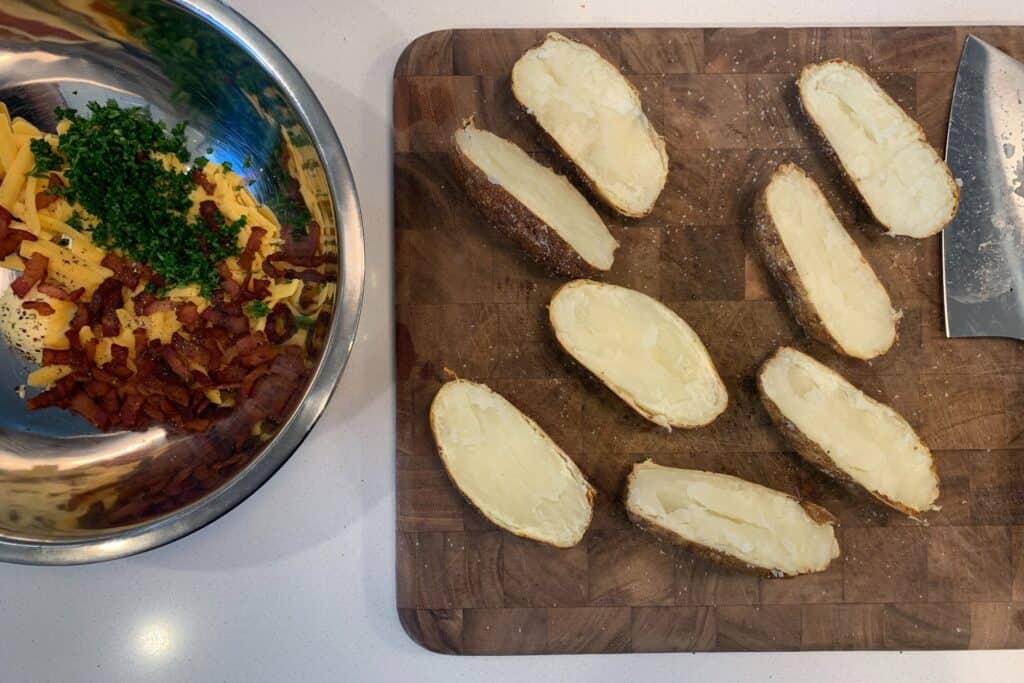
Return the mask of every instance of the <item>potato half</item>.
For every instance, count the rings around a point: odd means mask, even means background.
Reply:
[[[870,359],[885,353],[895,341],[898,316],[885,289],[853,240],[838,219],[817,184],[796,165],[783,163],[773,174],[755,204],[755,230],[756,241],[770,272],[782,288],[794,316],[809,335],[852,357]]]
[[[615,211],[630,217],[640,217],[650,213],[666,182],[668,171],[668,158],[664,141],[644,114],[639,94],[630,82],[612,65],[591,48],[557,33],[550,33],[544,42],[526,52],[514,65],[511,78],[512,90],[517,101],[532,115],[561,151],[577,168],[592,190]]]
[[[594,491],[572,459],[533,421],[507,400],[485,385],[463,380],[455,380],[444,384],[433,400],[430,411],[430,423],[440,456],[452,481],[473,505],[492,522],[513,534],[558,547],[572,547],[580,541],[591,522]]]
[[[515,144],[487,131],[476,128],[470,120],[453,135],[456,175],[471,200],[489,220],[537,261],[559,274],[574,277],[611,269],[618,244],[598,214],[578,190],[564,177],[536,161]]]
[[[939,494],[939,481],[934,465],[932,453],[902,416],[890,407],[869,397],[836,372],[807,355],[790,347],[781,347],[762,367],[758,376],[758,386],[763,403],[774,422],[796,451],[808,461],[838,479],[857,484],[884,503],[907,514],[913,515],[932,509]]]
[[[823,571],[840,553],[833,526],[836,519],[826,510],[779,491],[732,476],[697,470],[666,467],[647,461],[634,465],[627,481],[625,504],[629,517],[643,528],[671,542],[688,547],[701,555],[727,565],[780,577]]]
[[[707,425],[724,411],[728,402],[728,394],[701,339],[685,321],[663,304],[646,295],[627,288],[586,280],[576,280],[565,285],[555,292],[549,304],[549,319],[557,339],[563,348],[645,418],[661,426],[691,428]]]
[[[940,232],[956,213],[959,199],[959,189],[949,169],[927,140],[923,129],[863,70],[843,60],[836,59],[806,66],[799,77],[798,88],[803,108],[830,146],[843,170],[879,223],[892,234],[921,238]]]

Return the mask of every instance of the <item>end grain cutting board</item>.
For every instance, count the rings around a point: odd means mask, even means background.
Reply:
[[[932,143],[942,149],[957,59],[969,30],[1024,60],[1024,28],[569,30],[564,32],[600,51],[638,86],[651,120],[667,140],[672,173],[652,216],[635,222],[604,213],[622,247],[606,280],[639,289],[666,302],[700,332],[730,390],[730,409],[709,428],[667,432],[647,422],[560,353],[546,325],[546,303],[560,280],[548,276],[503,239],[468,205],[452,178],[447,140],[466,116],[554,164],[510,94],[508,73],[516,57],[544,36],[545,30],[457,30],[428,34],[409,45],[396,67],[394,82],[396,329],[398,416],[398,609],[407,633],[430,650],[461,654],[743,650],[983,648],[1024,647],[1024,345],[1006,340],[946,340],[942,329],[939,239],[897,240],[880,235],[843,185],[797,111],[792,77],[807,62],[839,56],[865,66],[924,127]],[[447,367],[469,379],[487,382],[527,412],[572,456],[600,491],[593,524],[580,546],[556,550],[497,530],[462,501],[442,470],[429,431],[426,412]],[[796,343],[900,410],[934,449],[942,482],[941,509],[919,524],[827,479],[789,454],[755,396],[754,369],[781,343]],[[787,580],[762,579],[718,568],[639,532],[626,521],[617,499],[630,464],[649,457],[665,465],[696,467],[743,476],[821,504],[839,516],[842,557],[825,573]],[[819,182],[902,311],[899,341],[889,353],[870,363],[841,358],[801,334],[751,246],[749,216],[752,193],[782,160],[797,161]]]

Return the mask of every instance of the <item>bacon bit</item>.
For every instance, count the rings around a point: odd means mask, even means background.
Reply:
[[[136,354],[141,354],[146,348],[148,344],[148,334],[146,329],[141,327],[133,329],[133,334],[135,341],[135,348]]]
[[[291,309],[285,303],[278,303],[273,308],[267,317],[265,333],[269,341],[273,344],[282,344],[292,337],[297,332],[297,326]]]
[[[20,298],[24,298],[27,293],[39,282],[45,278],[49,261],[47,257],[37,252],[32,255],[25,264],[25,268],[21,276],[20,276],[11,283],[11,290]]]
[[[218,232],[223,224],[223,216],[214,200],[203,200],[199,206],[199,212],[201,217],[210,229],[214,232]]]
[[[190,379],[190,375],[188,369],[183,361],[176,351],[173,346],[166,345],[161,347],[162,356],[168,366],[182,381],[186,382]]]
[[[84,385],[85,392],[94,399],[102,397],[112,390],[112,387],[106,383],[96,379],[93,379],[86,382]]]
[[[41,210],[46,208],[60,199],[60,195],[54,192],[54,188],[63,188],[65,184],[59,175],[55,173],[49,173],[49,185],[47,189],[37,193],[35,197],[35,205],[37,210]]]
[[[37,237],[33,234],[26,231],[15,229],[8,229],[2,232],[3,236],[0,240],[0,258],[3,258],[18,251],[23,241],[37,241]]]
[[[266,363],[272,360],[278,355],[279,351],[275,347],[266,346],[239,357],[240,364],[247,368],[253,368]]]
[[[73,349],[62,350],[58,349],[44,348],[42,351],[42,366],[63,365],[69,365],[76,366],[81,364],[82,353]]]
[[[133,428],[138,424],[138,414],[144,400],[141,396],[135,395],[131,395],[126,397],[121,407],[120,416],[120,422],[124,427]]]
[[[86,342],[83,346],[84,360],[90,365],[95,365],[97,349],[99,341],[95,337]]]
[[[250,231],[250,235],[242,252],[239,258],[239,266],[245,270],[250,270],[256,253],[258,252],[263,238],[267,232],[264,228],[257,226],[253,226]]]
[[[264,299],[268,297],[270,293],[269,288],[271,281],[267,279],[254,279],[250,281],[250,286],[249,291],[253,299]]]
[[[60,285],[52,280],[49,279],[42,282],[37,285],[37,290],[41,293],[58,300],[69,300],[69,293]]]
[[[116,337],[120,335],[121,329],[120,321],[114,309],[109,309],[103,313],[101,320],[101,336],[106,337]]]
[[[23,309],[35,311],[38,315],[43,316],[53,315],[55,311],[49,303],[42,301],[25,301],[20,305]]]
[[[230,365],[238,356],[248,354],[268,344],[266,337],[261,333],[257,332],[253,332],[239,339],[229,348],[223,354],[220,365]]]
[[[324,283],[328,281],[328,277],[323,273],[319,271],[311,269],[304,269],[300,270],[294,269],[287,269],[284,273],[284,277],[290,279],[299,279],[305,282]]]
[[[103,281],[95,291],[89,305],[89,311],[90,315],[93,320],[99,319],[106,311],[113,311],[119,308],[123,307],[123,301],[122,282],[115,277],[110,277]]]
[[[270,255],[269,257],[263,260],[262,267],[263,272],[271,279],[281,278],[285,272],[275,266],[273,257],[276,255]]]
[[[112,362],[119,365],[127,365],[129,350],[127,347],[117,344],[111,344],[110,351]]]
[[[293,265],[314,267],[322,265],[324,261],[323,257],[316,254],[320,247],[321,235],[321,227],[317,221],[311,221],[307,224],[305,232],[289,226],[283,226],[283,234],[284,242],[282,251],[284,256],[284,260]]]
[[[145,290],[135,295],[132,299],[135,315],[140,316],[145,314],[146,307],[157,299],[154,293]]]
[[[191,179],[194,184],[203,188],[208,195],[213,195],[215,191],[215,185],[206,175],[201,168],[196,167],[192,169],[191,175]]]
[[[114,253],[108,252],[101,261],[101,265],[114,272],[115,277],[122,281],[127,288],[135,290],[142,281],[151,278],[153,274],[151,270],[142,264],[136,261],[128,260]]]
[[[68,407],[73,411],[84,417],[100,429],[106,429],[109,425],[110,420],[108,415],[84,392],[79,392],[72,397]]]
[[[196,331],[201,323],[197,305],[193,302],[186,302],[178,307],[176,311],[176,317],[183,327],[190,332]]]
[[[9,227],[14,217],[6,208],[0,206],[0,239],[6,236]]]
[[[157,299],[154,297],[153,301],[149,301],[143,309],[143,315],[153,315],[159,312],[167,312],[174,311],[177,306],[175,302],[164,299]]]
[[[182,427],[188,431],[199,432],[205,432],[210,428],[211,420],[204,418],[192,418],[183,422]]]
[[[261,365],[248,373],[243,380],[241,386],[240,390],[243,396],[247,398],[251,396],[255,383],[270,372],[270,365]]]

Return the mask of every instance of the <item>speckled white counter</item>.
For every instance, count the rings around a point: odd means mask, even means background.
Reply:
[[[390,152],[391,72],[404,45],[423,32],[452,26],[695,25],[1024,23],[1024,5],[1017,0],[633,0],[540,0],[397,2],[378,0],[238,0],[233,4],[274,39],[299,67],[323,102],[346,146],[358,186],[366,228],[367,275],[364,311],[356,348],[338,391],[312,435],[284,468],[238,509],[192,536],[142,556],[95,566],[46,568],[0,565],[0,682],[85,681],[506,681],[637,680],[862,682],[1017,681],[1024,670],[1024,652],[712,654],[490,658],[456,658],[430,654],[413,644],[401,630],[394,607],[394,423]]]

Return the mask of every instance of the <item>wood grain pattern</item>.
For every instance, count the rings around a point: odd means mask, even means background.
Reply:
[[[707,429],[664,432],[644,420],[558,349],[548,326],[546,303],[562,281],[543,272],[486,224],[455,187],[448,147],[450,134],[466,115],[564,171],[509,95],[509,68],[523,51],[541,40],[548,29],[440,31],[415,40],[400,57],[394,79],[394,177],[397,416],[397,574],[399,619],[410,636],[429,650],[455,654],[496,654],[743,650],[1024,648],[1024,345],[1004,339],[947,340],[942,332],[940,239],[894,240],[876,228],[822,151],[800,112],[792,79],[810,61],[839,56],[863,65],[923,126],[932,145],[943,147],[957,59],[969,31],[1024,59],[1023,27],[906,28],[594,29],[564,31],[598,50],[638,85],[648,115],[667,140],[670,158],[669,181],[651,216],[628,222],[597,206],[621,246],[612,269],[600,278],[657,296],[691,323],[704,340],[730,391],[730,409]],[[567,551],[548,548],[499,531],[463,500],[443,473],[426,423],[429,405],[447,370],[489,384],[534,418],[576,461],[598,490],[593,525],[580,545]],[[765,357],[782,343],[798,345],[902,412],[934,449],[942,484],[941,509],[914,521],[807,467],[786,449],[761,406],[751,377]],[[842,555],[825,573],[779,581],[727,571],[642,534],[625,519],[618,496],[631,464],[650,457],[665,465],[702,468],[744,477],[821,504],[839,517]],[[788,314],[750,239],[750,202],[760,183],[783,160],[801,164],[820,186],[903,312],[896,346],[870,363],[843,358],[806,338]]]

